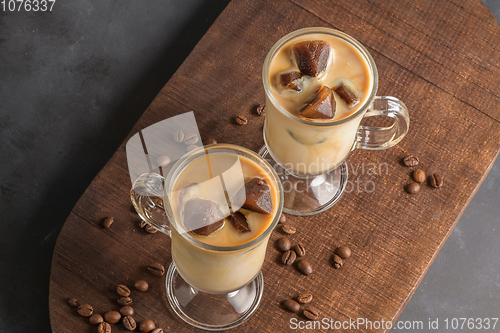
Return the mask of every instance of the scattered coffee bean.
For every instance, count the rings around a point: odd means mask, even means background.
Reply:
[[[123,317],[122,321],[124,325],[127,330],[132,331],[136,329],[137,325],[135,319],[130,315],[128,316]]]
[[[91,305],[87,304],[83,304],[79,306],[77,310],[78,314],[83,317],[89,317],[91,316],[93,312],[93,308]]]
[[[195,134],[189,134],[184,138],[184,142],[187,146],[196,144],[197,143],[199,139],[197,135]]]
[[[305,248],[300,244],[295,244],[293,248],[294,251],[298,257],[302,257],[305,256],[306,252]]]
[[[79,305],[79,303],[77,299],[75,298],[71,298],[68,300],[68,304],[72,307],[78,307]]]
[[[139,280],[134,283],[134,288],[139,291],[141,291],[143,292],[148,290],[149,286],[147,282],[143,280]]]
[[[405,157],[403,161],[404,165],[408,167],[413,167],[418,165],[419,164],[419,160],[416,156],[410,155],[406,157]]]
[[[112,224],[114,221],[114,217],[108,217],[105,219],[104,220],[102,224],[103,228],[109,228]]]
[[[285,236],[278,239],[277,244],[278,249],[281,251],[286,251],[290,250],[291,246],[291,243],[289,239]]]
[[[171,160],[169,156],[165,155],[164,155],[157,158],[157,162],[158,166],[164,167],[169,165],[167,164],[170,164]]]
[[[98,333],[111,333],[111,326],[110,324],[106,322],[103,322],[99,324],[98,329]]]
[[[132,298],[128,297],[122,297],[118,299],[117,302],[120,306],[124,306],[132,304],[133,302]]]
[[[190,145],[188,146],[187,147],[187,151],[189,152],[198,148],[200,147],[197,145]]]
[[[144,229],[147,232],[151,234],[155,234],[158,230],[152,226],[148,224],[147,224]]]
[[[431,186],[435,188],[439,188],[443,186],[444,181],[443,177],[439,174],[437,173],[433,173],[429,178],[429,182]]]
[[[109,311],[104,314],[104,320],[109,323],[111,324],[115,324],[119,322],[121,318],[121,314],[117,311]]]
[[[319,311],[314,307],[309,307],[303,310],[303,314],[306,318],[310,320],[314,320],[318,319],[319,315]]]
[[[283,224],[282,227],[282,231],[286,234],[290,235],[295,233],[296,232],[296,228],[288,224]]]
[[[206,145],[217,144],[217,142],[214,138],[211,138],[207,139],[203,141],[203,145]]]
[[[292,265],[295,261],[296,257],[296,253],[292,250],[287,250],[282,256],[282,263],[285,265]]]
[[[425,181],[426,177],[424,170],[418,169],[414,171],[412,175],[415,182],[421,183]]]
[[[351,250],[346,246],[341,246],[337,248],[335,252],[336,252],[337,255],[343,259],[346,259],[350,257],[351,255]]]
[[[131,292],[129,288],[126,286],[121,284],[117,286],[117,292],[119,296],[125,297],[129,296]]]
[[[313,298],[313,295],[310,293],[302,293],[297,296],[297,301],[302,304],[306,304],[311,302]]]
[[[157,328],[152,331],[149,333],[164,333],[164,330],[161,328]]]
[[[145,228],[148,224],[143,220],[142,219],[139,223],[139,227],[141,228]]]
[[[247,124],[248,122],[247,118],[243,115],[239,115],[235,120],[238,125],[242,126]]]
[[[283,214],[282,213],[279,219],[279,223],[285,224],[283,223],[285,223],[287,219],[285,215]]]
[[[338,269],[344,265],[344,262],[341,257],[335,254],[334,254],[332,258],[332,264],[334,268]]]
[[[313,271],[311,264],[306,260],[304,259],[298,260],[297,267],[302,274],[306,275],[310,275]]]
[[[174,141],[178,143],[179,143],[183,142],[184,138],[184,133],[181,131],[177,131],[174,135]]]
[[[158,263],[152,263],[148,265],[148,271],[157,276],[163,276],[165,273],[165,268],[162,264]]]
[[[140,332],[145,333],[147,333],[151,331],[156,328],[156,327],[155,323],[151,320],[147,319],[149,320],[145,320],[140,323],[139,328]]]
[[[415,182],[410,184],[406,187],[407,192],[411,194],[415,194],[420,191],[420,187],[419,183]]]
[[[283,301],[283,306],[287,311],[294,312],[298,312],[300,309],[300,304],[295,301],[291,299],[290,299]]]
[[[256,111],[259,116],[264,117],[266,114],[266,105],[267,104],[263,103],[261,104],[257,107]]]
[[[92,325],[98,325],[104,321],[103,317],[99,314],[95,313],[89,317],[89,323]]]
[[[127,316],[133,316],[134,314],[134,309],[130,306],[122,306],[119,310],[120,314],[124,317]]]

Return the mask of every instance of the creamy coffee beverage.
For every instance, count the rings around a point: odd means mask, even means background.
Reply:
[[[175,181],[172,192],[168,194],[175,220],[172,230],[172,256],[179,273],[186,282],[200,290],[211,293],[226,293],[240,289],[249,282],[259,273],[265,257],[268,236],[249,247],[247,245],[258,238],[271,224],[277,213],[279,196],[277,188],[263,168],[248,158],[234,154],[220,152],[218,153],[204,154],[188,164]],[[210,246],[217,248],[211,251]]]

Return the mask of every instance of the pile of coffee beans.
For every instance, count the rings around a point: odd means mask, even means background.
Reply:
[[[406,191],[410,194],[414,194],[418,193],[421,189],[420,183],[425,182],[426,178],[426,173],[421,169],[415,169],[412,174],[413,182],[406,185]],[[436,188],[440,188],[443,186],[444,180],[441,174],[437,173],[432,173],[428,178],[428,183],[430,187]],[[403,164],[408,167],[414,167],[418,166],[420,162],[417,156],[411,155],[407,155],[403,160]]]
[[[284,301],[282,303],[283,308],[288,311],[294,313],[298,313],[302,310],[302,314],[306,319],[311,320],[317,320],[319,317],[319,313],[318,309],[310,304],[313,299],[313,295],[308,292],[298,294],[295,298],[291,298]]]

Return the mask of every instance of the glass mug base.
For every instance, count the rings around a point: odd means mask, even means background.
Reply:
[[[288,172],[275,161],[269,152],[268,147],[264,146],[259,150],[259,155],[265,159],[275,170],[279,176],[282,184],[284,195],[284,199],[283,212],[292,215],[302,216],[313,215],[324,211],[332,207],[342,196],[346,188],[348,177],[348,169],[345,161],[335,169],[326,173],[314,177],[306,178],[297,177]]]
[[[200,291],[190,285],[180,276],[173,261],[166,274],[166,284],[167,298],[173,311],[183,320],[187,323],[198,328],[211,331],[219,331],[233,328],[243,323],[250,318],[257,309],[262,298],[264,284],[262,274],[260,271],[252,281],[239,290],[226,294],[211,294]]]

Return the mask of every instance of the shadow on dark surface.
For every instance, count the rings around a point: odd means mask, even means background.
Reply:
[[[23,192],[29,191],[32,184],[22,184],[23,190],[11,189],[15,186],[2,184],[2,220],[5,229],[19,217],[32,216],[24,222],[24,227],[7,239],[7,246],[0,241],[0,259],[7,264],[2,266],[0,277],[2,307],[0,315],[0,332],[51,332],[48,307],[49,281],[52,255],[57,236],[65,220],[80,197],[97,173],[109,159],[129,133],[133,126],[157,94],[177,69],[229,2],[225,1],[204,1],[198,9],[194,11],[176,35],[172,42],[161,46],[161,51],[154,52],[160,55],[150,63],[147,70],[142,72],[135,71],[135,75],[139,78],[130,90],[121,92],[122,100],[116,103],[112,101],[109,105],[104,124],[96,126],[91,140],[82,142],[72,147],[60,171],[46,170],[48,186],[37,189],[41,204],[32,207],[26,202],[24,211],[18,212],[16,207],[23,207]],[[8,116],[3,109],[1,117],[1,125],[8,125]],[[134,71],[123,65],[118,70]],[[0,35],[1,42],[8,38],[5,34]],[[106,71],[100,71],[97,75],[106,75]],[[23,153],[27,150],[20,150],[13,153]]]

